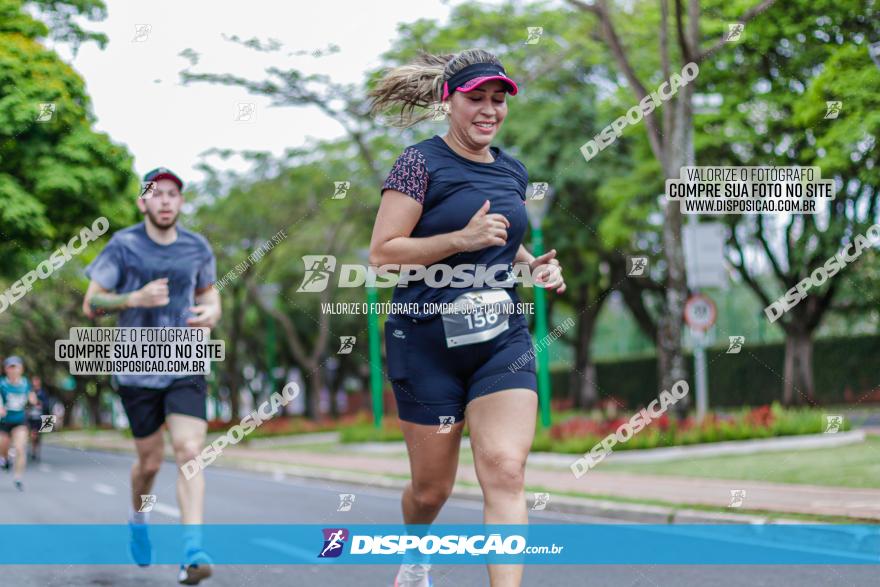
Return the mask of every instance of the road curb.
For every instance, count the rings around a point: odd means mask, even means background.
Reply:
[[[772,519],[755,515],[720,513],[665,506],[617,502],[606,500],[551,494],[551,498],[545,511],[597,516],[633,523],[658,524],[758,524],[774,523],[801,524],[800,520],[786,519]],[[239,459],[229,459],[223,466],[227,468],[273,474],[289,474],[314,480],[341,482],[360,486],[402,489],[408,484],[407,480],[389,477],[379,474],[318,469],[288,464],[269,463],[264,461],[246,462]],[[482,502],[482,493],[478,487],[456,484],[452,493],[453,498]],[[535,493],[527,487],[527,493]]]
[[[550,491],[551,497],[544,511],[598,516],[623,522],[653,524],[811,524],[800,520],[746,514],[706,511],[680,507],[619,502],[594,498],[559,495]],[[291,464],[249,460],[230,456],[212,467],[258,472],[275,475],[291,475],[312,480],[345,483],[360,486],[402,490],[409,481],[378,473],[358,472],[329,468],[325,469]],[[75,443],[62,441],[51,443],[55,447],[79,450],[92,450],[132,454],[132,449],[115,446],[94,446],[81,442]],[[473,501],[483,501],[480,488],[457,483],[451,497]],[[538,492],[547,492],[547,488],[527,487],[527,494]]]

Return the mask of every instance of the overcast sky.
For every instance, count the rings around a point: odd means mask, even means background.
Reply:
[[[232,73],[252,79],[263,79],[264,68],[272,63],[285,69],[296,67],[307,73],[329,73],[338,82],[362,82],[365,72],[379,64],[379,56],[390,47],[399,23],[425,18],[447,20],[451,3],[438,0],[384,0],[365,2],[346,0],[322,0],[318,2],[251,0],[246,2],[227,0],[106,0],[109,18],[98,23],[86,23],[90,29],[104,32],[110,39],[104,51],[92,43],[83,46],[75,58],[61,46],[56,48],[84,79],[98,119],[97,129],[108,133],[115,142],[125,144],[135,157],[135,170],[141,175],[160,164],[171,168],[189,182],[204,179],[194,168],[201,152],[213,147],[240,150],[269,150],[278,155],[286,148],[304,145],[308,137],[329,138],[343,134],[339,125],[312,108],[268,108],[268,100],[252,97],[243,89],[200,83],[182,87],[179,73],[190,65],[179,53],[189,47],[202,56],[193,73]],[[225,40],[221,35],[280,40],[285,48],[271,56]],[[326,57],[287,56],[288,52],[319,49],[338,44],[340,52]],[[255,103],[256,110],[253,122],[235,122],[237,103]],[[148,25],[148,33],[138,35],[136,25]],[[223,167],[215,156],[208,161]]]

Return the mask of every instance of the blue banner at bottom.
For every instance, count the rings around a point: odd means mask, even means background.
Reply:
[[[596,565],[729,565],[880,564],[880,526],[811,524],[797,525],[576,525],[572,524],[407,526],[401,525],[208,525],[192,526],[159,524],[142,527],[134,533],[128,525],[0,525],[0,564],[59,564],[90,565],[131,563],[130,543],[133,539],[150,552],[152,564],[179,564],[182,560],[183,545],[201,544],[215,564],[398,564],[402,562],[429,562],[433,564],[474,564],[497,563]]]

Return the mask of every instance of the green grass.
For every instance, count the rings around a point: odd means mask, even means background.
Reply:
[[[291,444],[277,445],[261,447],[252,447],[259,450],[280,451],[303,451],[323,453],[340,453],[344,452],[338,443],[321,443],[295,444]]]
[[[691,458],[666,462],[637,464],[604,462],[596,469],[603,471],[725,479],[746,480],[873,489],[880,489],[880,436],[868,436],[863,443],[831,448],[698,458]]]
[[[723,514],[763,516],[772,521],[779,520],[798,520],[806,523],[877,524],[877,520],[872,518],[864,518],[795,513],[787,512],[778,512],[758,509],[738,508],[732,511],[730,508],[699,504],[692,504],[677,502],[667,502],[658,500],[627,498],[613,495],[593,494],[554,490],[550,488],[538,485],[526,486],[526,494],[537,492],[548,492],[552,495],[576,497],[620,503],[666,507],[676,510],[686,509]],[[467,482],[457,481],[457,484],[469,486],[479,486],[476,484]]]
[[[722,508],[699,504],[675,503],[647,499],[625,498],[617,496],[600,494],[596,495],[567,491],[560,491],[539,485],[528,485],[525,489],[527,495],[537,492],[548,492],[553,495],[575,497],[638,505],[648,505],[668,507],[676,510],[685,509],[725,514],[754,515],[764,516],[771,520],[787,519],[792,520],[799,520],[806,523],[832,523],[851,524],[855,523],[876,524],[877,520],[837,516],[828,516],[808,514],[769,511],[754,509],[739,509],[733,512],[728,508]],[[410,481],[409,475],[380,472],[376,472],[386,478],[402,481]],[[458,479],[455,486],[473,488],[479,488],[479,483]],[[271,461],[233,458],[229,461],[253,463],[257,462],[272,465],[278,464]],[[325,471],[340,471],[336,468],[314,465],[310,465],[306,468]]]

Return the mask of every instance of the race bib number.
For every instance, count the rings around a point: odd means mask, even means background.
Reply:
[[[491,340],[509,328],[509,319],[511,308],[513,304],[508,292],[502,289],[491,289],[479,291],[467,292],[459,296],[453,303],[453,311],[442,313],[444,332],[446,339],[447,348],[483,342]]]

